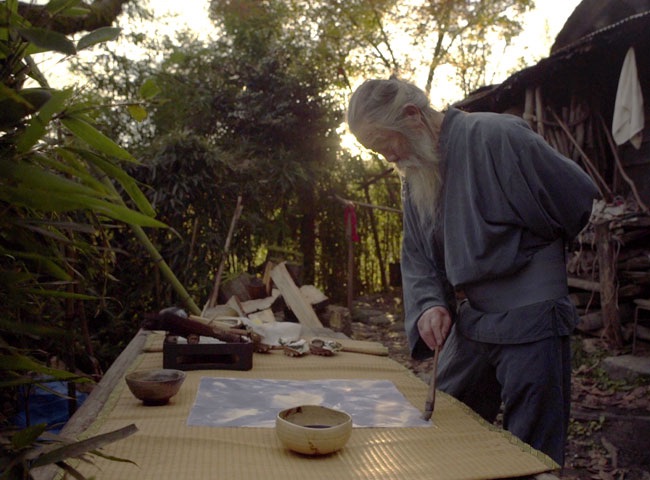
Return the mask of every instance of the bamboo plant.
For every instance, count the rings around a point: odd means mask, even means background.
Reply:
[[[93,110],[100,106],[78,100],[72,88],[52,89],[33,59],[34,55],[49,52],[69,57],[96,44],[114,39],[120,34],[119,28],[105,27],[87,33],[75,42],[63,34],[31,25],[19,12],[17,0],[0,3],[0,375],[0,398],[16,400],[18,388],[37,385],[45,389],[50,381],[89,382],[85,375],[49,367],[42,346],[67,341],[66,332],[80,330],[88,334],[83,311],[85,301],[100,305],[104,301],[102,285],[111,280],[111,266],[117,254],[111,247],[111,231],[117,228],[132,228],[149,253],[166,267],[143,228],[165,228],[135,180],[126,173],[124,166],[138,162],[129,152],[101,132],[93,122]],[[4,424],[0,438],[0,478],[30,478],[30,469],[53,463],[77,478],[81,478],[66,459],[81,456],[90,451],[101,455],[97,447],[135,432],[133,427],[93,441],[76,442],[44,436],[47,426],[39,423],[17,431]],[[84,14],[79,2],[52,0],[45,7],[49,15],[75,16]],[[170,270],[162,268],[164,273],[194,313],[199,311]],[[142,88],[140,101],[146,102],[156,89]],[[129,110],[140,114],[144,104],[134,103]],[[51,446],[43,450],[43,441]],[[84,348],[92,349],[89,340]],[[66,445],[56,449],[53,444]]]

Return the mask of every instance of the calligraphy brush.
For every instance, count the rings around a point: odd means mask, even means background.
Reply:
[[[429,390],[428,392],[424,410],[422,415],[422,419],[426,421],[430,420],[433,412],[435,403],[436,387],[437,370],[439,353],[440,348],[436,346],[434,353],[433,369],[430,380],[429,385]]]

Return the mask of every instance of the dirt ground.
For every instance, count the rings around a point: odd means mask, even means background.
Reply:
[[[575,335],[573,343],[574,361],[574,372],[572,380],[572,414],[565,466],[561,474],[561,480],[585,480],[589,479],[618,480],[650,480],[650,381],[621,382],[611,380],[599,366],[599,361],[605,354],[613,355],[598,338]],[[355,310],[363,313],[353,315],[352,338],[377,341],[387,346],[391,357],[411,370],[425,381],[432,367],[432,361],[413,361],[409,355],[404,332],[399,290],[386,294],[360,298],[355,304]],[[650,356],[650,345],[641,343],[637,348],[636,354]]]

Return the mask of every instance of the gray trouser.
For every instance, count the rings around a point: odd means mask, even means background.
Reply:
[[[477,342],[464,337],[454,326],[441,352],[438,373],[437,388],[457,398],[490,422],[494,422],[502,402],[504,407],[503,425],[505,429],[535,448],[545,453],[562,466],[570,412],[571,362],[570,337],[553,337],[530,343],[505,345]]]

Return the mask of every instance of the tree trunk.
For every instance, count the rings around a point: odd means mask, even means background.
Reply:
[[[599,264],[600,299],[604,325],[605,329],[604,335],[607,342],[612,348],[620,348],[623,344],[622,332],[621,328],[616,295],[617,291],[615,255],[612,246],[611,232],[609,227],[609,223],[600,223],[595,226],[597,248]]]
[[[300,232],[300,250],[303,255],[303,284],[314,284],[315,275],[316,230],[315,226],[317,209],[316,210],[314,190],[312,186],[308,186],[302,190],[300,197],[301,209]]]
[[[370,221],[375,247],[375,252],[378,260],[382,290],[387,292],[388,287],[385,264],[383,256],[377,228],[377,223],[373,209],[368,209],[368,213],[370,217]],[[364,189],[364,191],[367,203],[370,204],[371,200],[367,185]]]

